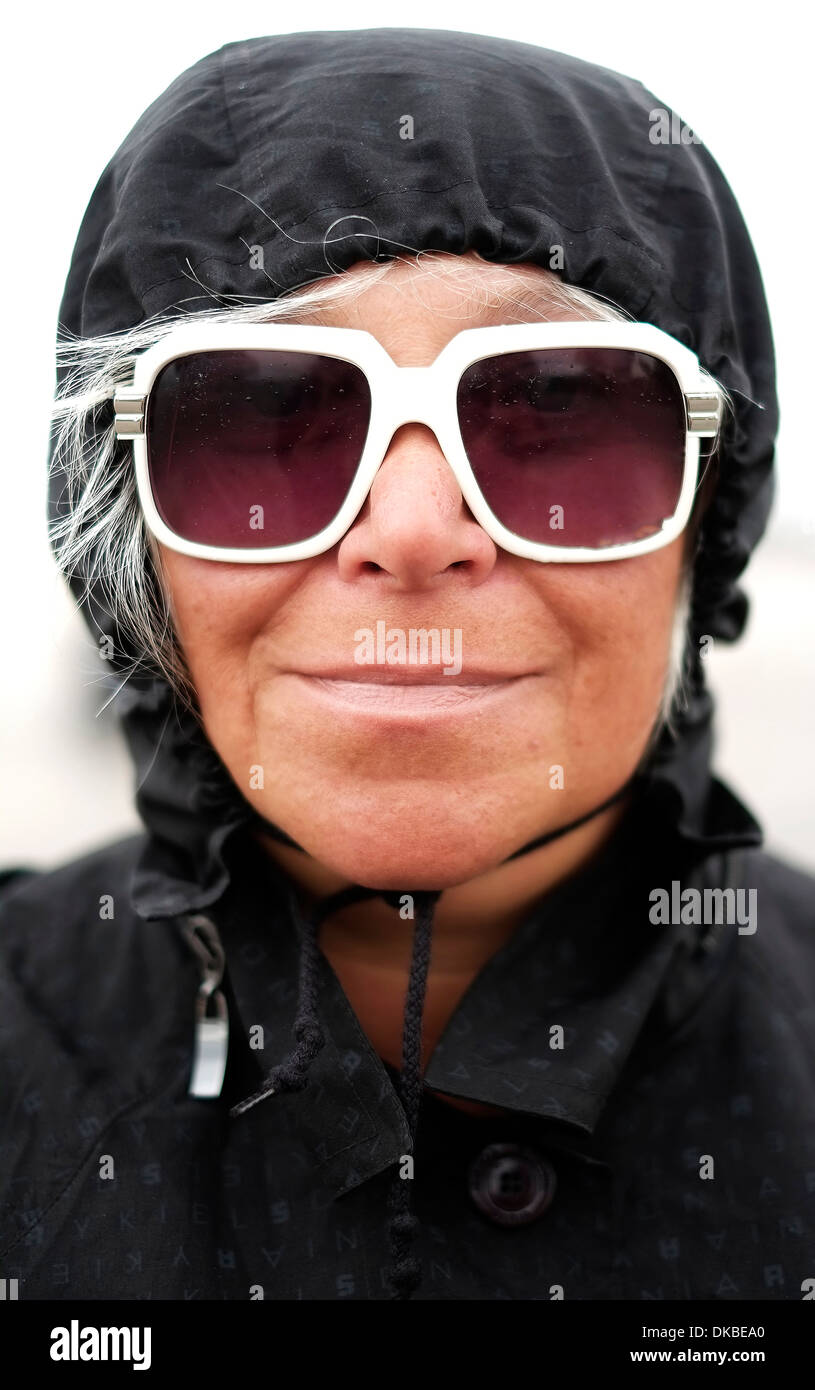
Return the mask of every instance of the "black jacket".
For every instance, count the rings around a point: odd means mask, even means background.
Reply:
[[[547,897],[479,975],[452,1016],[425,1075],[425,1088],[502,1107],[504,1119],[474,1117],[426,1094],[415,1156],[414,1198],[424,1282],[415,1297],[428,1300],[565,1299],[803,1299],[815,1269],[815,941],[815,880],[754,849],[713,855],[682,878],[683,886],[754,887],[758,908],[754,933],[734,922],[706,928],[649,922],[651,889],[669,884],[681,862],[632,814],[594,865]],[[305,1092],[270,1097],[233,1120],[227,1110],[256,1087],[264,1069],[286,1050],[295,1005],[298,946],[281,874],[247,836],[229,854],[233,885],[210,915],[224,943],[231,1042],[223,1092],[209,1100],[189,1096],[200,967],[176,920],[139,921],[126,894],[143,843],[130,839],[52,873],[19,878],[6,886],[2,910],[0,1267],[27,1299],[388,1299],[386,1193],[409,1139],[392,1070],[373,1052],[327,960],[321,965],[320,1014],[328,1037]],[[556,1025],[563,1027],[563,1048],[549,1046]]]

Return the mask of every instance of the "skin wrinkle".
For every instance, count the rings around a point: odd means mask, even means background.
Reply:
[[[507,865],[500,863],[519,846],[590,811],[628,780],[647,745],[662,700],[686,537],[640,558],[589,565],[538,564],[499,550],[471,517],[433,433],[421,424],[398,428],[363,509],[337,547],[311,560],[267,566],[215,564],[162,549],[162,567],[207,734],[235,781],[265,815],[306,848],[306,856],[264,837],[265,848],[299,884],[306,904],[351,882],[380,888],[447,888],[436,909],[423,1038],[423,1066],[463,992],[540,896],[586,865],[605,843],[626,810],[624,801],[564,837]],[[370,731],[305,698],[292,670],[352,664],[352,633],[385,617],[390,627],[462,627],[464,657],[486,667],[535,673],[500,702],[442,725]],[[452,288],[445,275],[404,264],[357,299],[304,316],[304,321],[367,328],[402,366],[431,362],[454,332],[485,322],[512,322],[505,308],[478,303],[481,290],[511,289],[531,274],[545,297],[554,277],[539,267],[498,267],[459,256]],[[413,925],[376,898],[336,914],[321,929],[321,946],[378,1053],[398,1067]],[[267,772],[263,791],[248,791],[249,767],[260,763]],[[563,765],[565,789],[549,795],[549,767]],[[461,279],[468,276],[473,294],[461,311]],[[556,286],[551,298],[553,316],[576,317],[558,308]],[[418,281],[425,301],[411,294]]]

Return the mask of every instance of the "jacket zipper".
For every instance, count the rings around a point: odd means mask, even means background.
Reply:
[[[229,1024],[226,1000],[220,988],[225,966],[225,954],[217,928],[210,918],[196,913],[182,919],[180,926],[187,943],[198,959],[201,970],[201,981],[196,1000],[194,1057],[188,1095],[199,1098],[215,1098],[221,1095],[225,1074],[229,1040]]]

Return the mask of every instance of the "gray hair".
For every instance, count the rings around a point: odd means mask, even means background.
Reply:
[[[179,322],[178,313],[159,315],[123,332],[88,338],[65,334],[57,342],[57,363],[60,381],[52,416],[52,468],[65,478],[59,514],[51,523],[50,535],[59,566],[65,577],[84,575],[83,599],[92,591],[109,613],[128,648],[142,654],[169,683],[182,703],[193,706],[196,697],[174,626],[170,596],[162,574],[160,555],[146,526],[138,501],[130,445],[115,437],[109,405],[117,387],[131,380],[133,357],[162,340]],[[219,307],[195,312],[195,322],[239,325],[317,316],[322,308],[357,299],[391,273],[397,261],[419,265],[455,284],[462,263],[496,266],[473,252],[458,256],[436,250],[356,265],[353,274],[334,275],[269,299],[222,307],[223,296],[212,295]],[[555,272],[544,271],[553,312],[570,318],[632,322],[633,316],[600,295],[565,283]],[[473,283],[471,275],[464,281],[467,303],[529,313],[525,289],[541,290],[541,273],[532,276],[514,266],[513,289]],[[691,586],[687,572],[683,573],[659,722],[668,721],[675,697],[681,690],[683,656]],[[107,407],[109,423],[100,424],[100,412]],[[546,318],[536,301],[534,309],[537,319]]]

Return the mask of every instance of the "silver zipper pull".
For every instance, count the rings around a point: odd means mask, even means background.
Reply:
[[[194,1057],[188,1094],[197,1098],[213,1098],[221,1095],[227,1062],[229,1035],[228,1011],[225,997],[219,988],[225,965],[225,953],[216,927],[208,917],[195,914],[184,919],[181,926],[188,944],[198,959],[201,967],[201,982],[196,1000]]]

